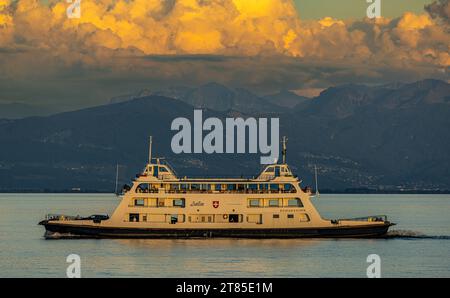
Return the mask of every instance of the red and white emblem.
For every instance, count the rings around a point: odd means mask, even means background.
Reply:
[[[213,206],[214,208],[218,208],[219,206],[219,201],[213,201]]]

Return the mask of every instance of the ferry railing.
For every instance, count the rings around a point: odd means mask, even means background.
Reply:
[[[76,216],[72,216],[60,214],[47,214],[45,217],[46,220],[51,221],[56,221],[73,220],[78,220],[82,218],[78,215]]]
[[[372,222],[384,222],[388,221],[386,215],[374,215],[370,216],[353,218],[339,219],[338,221],[353,221]]]

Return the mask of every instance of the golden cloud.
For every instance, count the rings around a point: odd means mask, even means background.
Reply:
[[[0,47],[9,51],[24,50],[46,52],[63,63],[79,63],[91,65],[108,65],[119,54],[129,56],[204,54],[234,56],[279,55],[290,57],[323,59],[331,61],[369,62],[402,67],[406,64],[425,63],[442,69],[449,66],[449,55],[450,35],[447,27],[440,24],[429,14],[416,15],[408,12],[396,19],[386,19],[351,21],[338,20],[328,17],[315,21],[301,21],[292,0],[112,0],[81,0],[81,19],[71,19],[66,16],[66,10],[69,4],[64,1],[52,1],[46,5],[37,0],[20,0],[14,4],[9,0],[0,0]],[[444,8],[448,10],[448,0],[440,1]],[[433,6],[433,13],[437,14],[438,7]]]

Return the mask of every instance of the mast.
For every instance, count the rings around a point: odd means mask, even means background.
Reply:
[[[148,161],[149,165],[151,164],[152,156],[152,136],[150,136],[149,139],[149,152]]]
[[[320,194],[318,188],[318,183],[317,168],[315,164],[315,184],[316,192],[316,196],[319,196]]]
[[[116,173],[115,188],[115,193],[117,196],[118,192],[118,186],[119,170],[119,165],[117,162],[116,167]]]
[[[283,136],[282,141],[282,163],[285,164],[286,164],[286,150],[287,152],[286,145],[288,140],[286,136]]]

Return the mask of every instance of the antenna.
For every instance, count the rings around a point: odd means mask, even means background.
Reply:
[[[149,156],[148,163],[151,164],[152,156],[152,136],[150,136],[149,139]]]
[[[318,182],[317,169],[316,165],[314,166],[315,170],[315,184],[316,192],[316,196],[320,196],[319,190],[318,187]]]
[[[283,136],[282,141],[282,163],[285,164],[286,164],[286,150],[287,152],[286,145],[288,140],[286,136]]]
[[[115,188],[115,194],[118,195],[118,186],[119,170],[119,165],[117,162],[116,167],[116,173]]]

